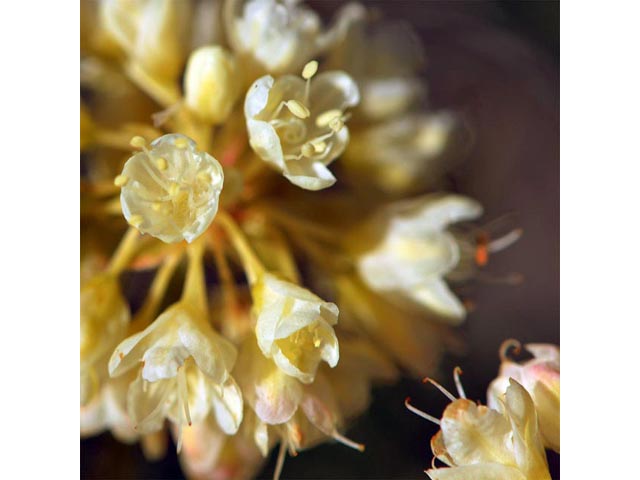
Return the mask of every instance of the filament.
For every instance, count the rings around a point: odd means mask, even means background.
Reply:
[[[457,399],[447,390],[444,387],[434,380],[428,377],[426,377],[421,381],[424,383],[430,383],[440,390],[444,395],[452,401],[456,401]]]
[[[355,449],[363,453],[365,449],[365,445],[353,441],[342,435],[338,432],[334,430],[332,437],[337,441],[343,444],[348,447]]]
[[[462,374],[463,373],[461,368],[457,366],[456,366],[454,370],[454,381],[456,386],[457,392],[460,398],[465,399],[467,398],[461,382],[460,379],[460,374]]]
[[[422,411],[410,404],[410,397],[405,398],[405,406],[408,410],[417,415],[429,421],[438,425],[439,427],[440,423],[440,420]]]

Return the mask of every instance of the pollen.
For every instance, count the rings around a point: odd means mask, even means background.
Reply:
[[[316,150],[314,146],[310,143],[305,143],[301,148],[301,154],[305,157],[309,157],[313,156],[316,152]]]
[[[187,139],[183,137],[180,137],[176,139],[174,144],[177,148],[184,149],[188,146],[188,141]]]
[[[121,187],[127,184],[129,180],[129,178],[125,175],[119,175],[115,177],[114,181],[114,185],[118,187]]]
[[[302,76],[305,80],[309,80],[310,79],[317,73],[318,69],[318,63],[316,60],[312,60],[305,65],[302,71]]]
[[[310,112],[307,107],[300,102],[292,99],[287,101],[286,104],[287,107],[292,114],[301,119],[305,119],[310,116]]]
[[[173,182],[169,187],[168,191],[169,195],[174,196],[179,192],[180,188],[180,187],[177,183]]]

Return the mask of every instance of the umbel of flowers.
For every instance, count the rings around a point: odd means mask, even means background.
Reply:
[[[476,223],[483,210],[473,199],[426,188],[439,184],[457,126],[453,114],[422,109],[422,50],[407,27],[378,21],[359,3],[345,5],[328,26],[305,4],[292,0],[105,0],[82,3],[81,56],[81,435],[110,431],[123,442],[140,442],[148,458],[161,458],[172,435],[186,474],[194,478],[246,478],[255,475],[272,448],[280,445],[275,477],[279,476],[286,456],[332,439],[361,451],[365,447],[343,436],[348,422],[367,408],[372,385],[395,380],[401,371],[422,375],[433,367],[442,352],[453,345],[451,326],[464,320],[467,308],[455,291],[487,263],[488,256],[513,242],[517,233],[493,239]],[[545,435],[553,442],[554,429],[545,427]]]

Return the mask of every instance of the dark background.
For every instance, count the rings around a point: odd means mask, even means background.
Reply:
[[[476,138],[468,157],[450,174],[450,188],[476,198],[484,205],[488,221],[514,211],[525,234],[516,245],[492,258],[488,269],[497,274],[515,271],[523,274],[526,282],[516,287],[474,281],[469,293],[477,307],[460,331],[468,346],[464,356],[445,358],[441,371],[449,373],[456,364],[464,368],[463,382],[469,398],[485,401],[486,388],[498,371],[498,347],[505,338],[516,338],[524,342],[559,342],[559,3],[550,1],[504,2],[450,2],[389,0],[364,2],[385,11],[385,17],[408,20],[420,34],[426,49],[428,62],[426,73],[431,107],[452,109],[465,116]],[[353,425],[347,435],[368,445],[363,455],[339,445],[325,445],[286,460],[282,479],[323,478],[423,479],[431,458],[429,440],[438,428],[406,411],[402,400],[410,395],[414,404],[439,417],[447,401],[439,392],[414,380],[405,380],[394,386],[376,389],[370,411]],[[81,442],[81,473],[83,478],[183,478],[171,447],[166,459],[156,464],[146,463],[138,446],[125,446],[107,434]],[[343,1],[310,1],[319,12],[330,16]],[[554,479],[559,477],[559,456],[549,456]],[[259,478],[271,478],[274,464],[273,457]],[[443,376],[445,386],[452,387],[450,376]]]

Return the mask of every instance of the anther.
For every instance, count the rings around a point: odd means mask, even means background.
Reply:
[[[320,153],[324,152],[326,148],[326,143],[323,141],[319,141],[321,142],[312,142],[312,144],[316,153]]]
[[[340,118],[333,118],[330,122],[329,124],[329,128],[335,132],[337,133],[338,132],[344,127],[344,123],[342,119]]]
[[[156,159],[156,165],[158,169],[162,171],[166,170],[168,166],[166,158],[160,157]]]
[[[292,99],[287,101],[286,104],[287,107],[292,114],[301,119],[305,119],[309,117],[310,113],[306,106],[304,106],[301,102]]]
[[[120,187],[124,186],[128,183],[129,179],[130,178],[125,175],[119,175],[115,177],[114,181],[114,185],[118,187]]]
[[[417,415],[435,424],[440,425],[440,420],[418,409],[410,404],[411,398],[406,396],[405,402],[405,406],[408,410]]]
[[[317,73],[318,67],[318,63],[316,60],[312,60],[305,65],[302,71],[302,76],[305,80],[309,80],[310,79]]]
[[[421,381],[424,383],[430,383],[440,390],[444,395],[452,401],[456,401],[457,399],[447,390],[444,387],[434,380],[428,377],[426,377]]]
[[[301,154],[305,157],[309,157],[313,156],[316,152],[315,147],[310,143],[305,143],[301,148]]]
[[[512,349],[517,356],[521,351],[521,344],[518,340],[512,339],[508,339],[503,341],[499,349],[500,358],[502,362],[511,361],[508,356],[509,350]]]
[[[343,112],[337,109],[332,109],[334,110],[329,110],[324,112],[317,117],[315,122],[317,127],[323,128],[328,126],[332,120],[336,118],[340,118],[342,116]]]
[[[169,187],[168,192],[171,196],[175,196],[179,191],[179,186],[177,183],[173,182]]]
[[[135,148],[139,148],[143,149],[146,145],[146,141],[143,137],[139,136],[135,136],[130,140],[130,145]]]

